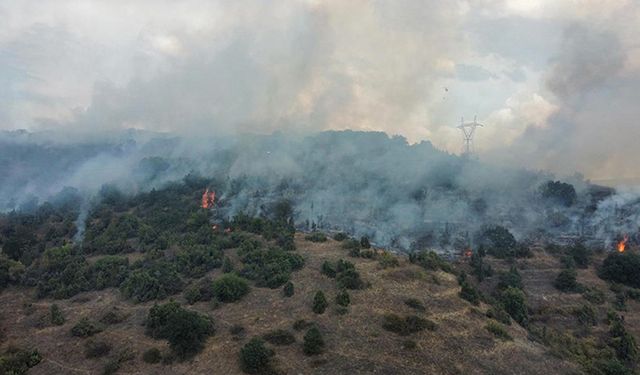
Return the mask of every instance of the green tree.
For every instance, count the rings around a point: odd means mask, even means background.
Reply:
[[[328,305],[328,303],[324,294],[322,291],[318,291],[314,296],[312,310],[317,314],[323,314],[325,311]]]
[[[52,304],[50,307],[50,320],[51,324],[56,325],[62,325],[64,324],[66,320],[60,308],[57,304]]]
[[[318,328],[314,326],[307,331],[303,338],[303,350],[306,355],[316,355],[322,353],[325,345],[322,335]]]
[[[338,305],[346,307],[350,304],[350,297],[347,291],[343,289],[336,294],[335,301]]]
[[[240,349],[240,363],[242,371],[249,374],[258,374],[269,373],[271,369],[271,360],[274,354],[274,351],[266,347],[263,340],[259,338],[253,338]]]
[[[528,310],[524,293],[522,290],[513,287],[509,287],[500,294],[500,301],[505,311],[517,322],[522,326],[526,326],[528,323]]]
[[[294,286],[292,282],[290,281],[288,282],[287,282],[283,288],[283,293],[285,297],[290,297],[294,295]]]
[[[220,302],[234,302],[239,300],[249,292],[249,286],[246,280],[234,274],[225,274],[213,282],[213,294]]]
[[[554,286],[559,290],[565,292],[570,292],[577,291],[578,285],[576,278],[577,274],[575,269],[565,269],[560,272],[556,278],[554,282]]]

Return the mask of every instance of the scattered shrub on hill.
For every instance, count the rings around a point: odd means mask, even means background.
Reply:
[[[626,329],[624,325],[624,318],[615,314],[611,321],[610,329],[609,333],[611,338],[610,345],[615,351],[619,360],[628,362],[633,361],[638,358],[638,347],[634,338]]]
[[[509,314],[500,306],[493,306],[487,310],[486,315],[486,316],[499,322],[506,325],[511,325],[511,318]]]
[[[517,242],[515,238],[508,229],[497,225],[496,226],[485,228],[479,236],[478,240],[486,249],[487,253],[501,259],[516,256],[516,252]]]
[[[480,301],[480,293],[466,280],[462,280],[460,283],[461,289],[459,293],[460,298],[464,299],[473,304],[478,305]]]
[[[294,295],[294,284],[290,281],[286,283],[283,288],[283,295],[286,297],[290,297]]]
[[[554,282],[554,286],[559,290],[565,292],[574,292],[578,291],[579,287],[576,278],[577,274],[575,269],[564,269],[559,273]]]
[[[89,290],[91,287],[88,277],[89,266],[84,257],[79,254],[77,250],[69,246],[54,248],[46,250],[42,256],[29,268],[25,276],[27,285],[37,285],[37,294],[40,298],[48,296],[58,299],[67,298],[71,297],[80,292]]]
[[[145,322],[147,334],[156,339],[167,339],[172,350],[179,358],[183,359],[191,357],[201,351],[207,338],[214,333],[213,321],[207,316],[183,308],[176,301],[171,301],[161,305],[155,305],[150,309]]]
[[[629,252],[619,253],[612,253],[605,258],[599,271],[599,276],[606,280],[619,283],[636,288],[640,288],[640,254]]]
[[[121,287],[122,293],[128,298],[130,298],[137,302],[144,302],[155,299],[163,299],[179,292],[182,288],[183,283],[178,274],[174,264],[166,261],[155,261],[148,265],[134,270],[124,282]]]
[[[290,332],[285,330],[280,329],[278,330],[270,331],[262,336],[263,339],[271,344],[281,346],[289,345],[295,343],[295,338]]]
[[[143,352],[142,357],[142,358],[145,363],[154,364],[158,363],[162,360],[162,356],[161,351],[157,348],[151,348]]]
[[[208,277],[205,277],[194,284],[185,290],[184,295],[186,300],[188,304],[193,304],[200,301],[210,301],[214,297],[213,284],[213,280]]]
[[[513,287],[509,287],[500,294],[500,302],[505,311],[518,323],[523,326],[527,326],[528,322],[528,310],[524,293],[522,290]]]
[[[350,303],[350,297],[347,291],[343,289],[338,292],[335,298],[335,301],[337,305],[347,307]]]
[[[540,191],[543,198],[547,199],[556,203],[561,204],[567,207],[571,206],[575,203],[577,199],[577,195],[575,189],[571,184],[565,183],[558,181],[548,181],[540,187]]]
[[[246,280],[234,274],[225,274],[214,281],[212,286],[213,294],[220,302],[234,302],[239,300],[249,292],[249,286]]]
[[[34,367],[40,363],[42,359],[42,357],[37,350],[27,350],[14,347],[9,347],[0,357],[0,374],[15,375],[26,375],[30,368]]]
[[[298,331],[306,329],[314,325],[314,323],[313,322],[309,322],[303,319],[298,319],[300,320],[296,320],[293,325],[294,330]]]
[[[322,314],[325,312],[326,308],[328,305],[328,303],[324,294],[322,291],[318,291],[314,296],[312,309],[314,313],[318,314]]]
[[[349,238],[348,237],[345,233],[341,232],[337,233],[333,236],[333,239],[340,242],[345,240]]]
[[[256,285],[260,287],[277,288],[289,281],[292,272],[299,270],[304,266],[304,259],[298,254],[286,251],[278,247],[270,247],[266,249],[262,248],[260,244],[253,241],[244,241],[241,245],[238,253],[241,259],[244,264],[244,268],[240,271],[240,275],[256,282]]]
[[[404,301],[405,305],[406,305],[416,310],[421,311],[425,311],[426,309],[423,303],[419,300],[415,298],[409,298]]]
[[[110,287],[119,287],[127,277],[129,272],[129,262],[126,257],[114,256],[106,256],[98,260],[88,268],[88,276],[94,289],[99,290]]]
[[[328,261],[324,261],[321,267],[321,273],[331,278],[335,278],[337,273],[334,265],[333,265]]]
[[[436,329],[436,324],[431,321],[414,315],[410,315],[403,318],[395,314],[386,314],[383,318],[382,327],[387,330],[403,336],[409,335],[426,329],[432,331]]]
[[[303,338],[303,350],[306,355],[316,355],[320,354],[324,350],[325,344],[324,340],[321,333],[318,328],[314,326],[309,329],[306,333]]]
[[[25,271],[25,266],[21,262],[13,260],[7,257],[3,254],[0,254],[0,291],[11,284],[20,282],[22,278]]]
[[[497,290],[503,290],[509,287],[511,287],[519,289],[523,289],[523,285],[521,276],[516,267],[512,266],[508,272],[501,273],[499,277],[499,281],[497,285]]]
[[[96,334],[104,330],[104,326],[101,324],[90,319],[85,317],[80,320],[77,324],[72,327],[71,332],[72,335],[78,337],[88,337]]]
[[[305,240],[318,243],[327,241],[327,238],[325,234],[321,232],[313,232],[305,236]]]
[[[243,372],[250,374],[266,374],[273,373],[271,361],[274,355],[274,351],[266,347],[260,338],[253,338],[241,348],[239,356],[240,360],[240,365]]]
[[[175,255],[174,263],[178,272],[185,276],[195,278],[203,276],[207,272],[222,265],[222,251],[216,247],[204,245],[192,245],[178,251]]]
[[[596,312],[590,305],[584,305],[579,308],[573,309],[573,313],[576,317],[579,323],[586,326],[593,326],[597,325],[598,321],[597,317]]]
[[[127,316],[127,314],[121,311],[116,307],[115,306],[106,312],[102,315],[99,321],[102,323],[111,325],[120,323],[126,320]]]
[[[473,253],[470,260],[470,264],[472,268],[474,274],[479,282],[485,281],[484,279],[493,275],[493,270],[490,265],[484,264],[483,256],[481,255],[480,251]]]
[[[596,288],[589,288],[584,291],[582,295],[588,302],[598,305],[600,305],[604,304],[606,300],[604,292]]]
[[[410,262],[417,264],[428,270],[434,271],[441,270],[448,273],[453,273],[453,269],[451,265],[437,254],[432,251],[423,251],[419,252],[410,253],[409,258]]]
[[[64,324],[66,320],[60,308],[57,304],[52,304],[50,307],[50,313],[49,311],[50,320],[51,324],[56,325],[62,325]]]
[[[583,269],[588,267],[590,263],[591,251],[581,242],[577,242],[571,246],[568,250],[568,254],[571,258],[576,266]]]
[[[230,258],[225,256],[223,259],[222,266],[221,268],[223,273],[229,273],[233,271],[234,269],[233,263]]]
[[[369,239],[367,236],[362,236],[360,240],[360,244],[361,248],[365,249],[369,249],[371,246]]]
[[[496,337],[505,340],[509,340],[509,341],[513,339],[502,325],[496,322],[490,321],[490,323],[489,321],[485,327],[485,328]]]
[[[390,253],[386,251],[380,252],[377,256],[378,263],[380,268],[384,269],[393,267],[397,267],[401,264],[400,263],[397,257]]]
[[[97,358],[102,357],[106,355],[110,352],[112,348],[110,344],[104,341],[98,340],[88,340],[85,345],[85,358]]]

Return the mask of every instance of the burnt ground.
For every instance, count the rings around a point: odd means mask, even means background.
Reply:
[[[98,374],[113,354],[105,358],[87,359],[84,355],[85,339],[70,336],[70,328],[83,317],[99,318],[104,312],[115,309],[127,318],[122,322],[111,326],[93,338],[108,341],[113,347],[112,353],[125,349],[133,354],[132,359],[123,362],[119,374],[240,374],[238,351],[249,339],[275,329],[287,329],[296,335],[296,344],[274,347],[276,368],[282,373],[298,374],[581,374],[580,366],[552,355],[547,347],[529,339],[527,331],[516,324],[506,327],[514,341],[499,340],[485,329],[487,305],[474,306],[458,297],[459,287],[454,275],[427,271],[399,257],[400,267],[381,269],[376,260],[349,258],[338,242],[313,243],[304,240],[303,234],[296,234],[297,251],[306,258],[306,266],[292,276],[296,295],[284,299],[281,289],[252,288],[250,293],[240,302],[218,306],[208,302],[200,302],[188,307],[211,316],[215,322],[216,334],[208,340],[203,351],[190,361],[149,365],[141,359],[142,352],[155,347],[167,352],[167,342],[145,336],[143,321],[153,302],[136,304],[122,298],[116,289],[84,293],[67,300],[35,299],[33,289],[11,287],[0,294],[2,348],[12,345],[35,346],[43,356],[43,362],[30,370],[29,374]],[[545,306],[570,308],[583,303],[581,296],[556,292],[551,283],[561,266],[552,256],[536,252],[536,256],[520,264],[530,303],[535,310]],[[347,315],[338,315],[333,302],[337,290],[335,280],[323,276],[319,270],[324,259],[334,261],[341,258],[354,262],[363,279],[370,285],[366,289],[350,292],[352,304]],[[402,337],[381,328],[382,315],[393,312],[401,315],[416,314],[438,323],[435,331],[425,331]],[[324,336],[327,350],[319,356],[307,357],[302,352],[303,331],[295,332],[291,325],[299,319],[316,322]],[[331,305],[323,315],[311,312],[311,302],[316,290],[324,290]],[[62,327],[48,325],[48,310],[55,301],[64,311],[66,322]],[[580,282],[597,285],[608,293],[607,285],[597,278],[593,270],[584,270],[579,275]],[[403,303],[409,297],[420,299],[426,307],[426,312],[417,312]],[[242,325],[246,331],[242,338],[229,333],[232,325]],[[638,319],[630,315],[628,325],[633,334]],[[404,349],[405,340],[415,341],[416,349]],[[572,324],[565,315],[557,325]],[[509,266],[495,261],[496,270]],[[638,306],[630,303],[629,312],[638,310]],[[220,271],[216,270],[208,276],[216,277]],[[179,294],[175,299],[185,303]]]

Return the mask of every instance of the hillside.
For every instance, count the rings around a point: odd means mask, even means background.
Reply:
[[[73,204],[45,204],[32,214],[11,213],[0,218],[2,249],[0,264],[1,370],[33,374],[151,373],[156,374],[238,374],[242,373],[391,374],[632,374],[638,353],[635,337],[640,336],[640,278],[640,257],[631,249],[622,254],[589,249],[578,243],[567,246],[518,243],[507,229],[497,226],[486,229],[480,247],[446,260],[427,249],[402,256],[371,248],[366,237],[356,240],[344,234],[295,233],[289,204],[280,201],[265,209],[265,217],[237,216],[229,220],[217,217],[215,210],[201,208],[200,195],[208,182],[194,178],[130,198],[108,188],[89,213],[82,246],[71,240],[79,235],[71,219],[76,213]]]

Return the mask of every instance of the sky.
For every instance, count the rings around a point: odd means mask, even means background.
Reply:
[[[0,129],[58,130],[97,133],[130,128],[177,132],[191,136],[276,131],[306,132],[333,129],[373,130],[402,135],[411,143],[427,140],[450,153],[462,152],[462,134],[455,126],[476,116],[485,126],[476,132],[476,149],[483,160],[570,175],[576,172],[596,181],[640,180],[636,161],[640,159],[640,133],[638,96],[640,77],[640,0],[457,0],[331,1],[308,0],[132,1],[0,0]]]

